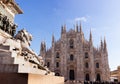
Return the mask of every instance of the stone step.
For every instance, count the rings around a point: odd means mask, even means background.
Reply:
[[[6,50],[0,49],[0,57],[7,56],[11,57],[12,54],[13,53],[8,50]]]
[[[7,73],[17,73],[18,71],[18,65],[16,64],[0,64],[0,73],[4,73],[2,72]]]
[[[10,46],[5,45],[7,46],[2,45],[1,44],[0,49],[6,50],[10,50]]]
[[[14,64],[14,58],[9,56],[0,56],[0,64]]]

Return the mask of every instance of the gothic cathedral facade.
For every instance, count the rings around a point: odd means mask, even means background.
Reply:
[[[72,29],[68,31],[66,31],[66,25],[62,26],[61,31],[61,37],[59,40],[55,41],[54,36],[52,36],[52,46],[50,49],[46,50],[46,46],[45,42],[41,42],[41,45],[40,54],[43,58],[45,62],[45,64],[50,70],[55,72],[55,75],[60,76],[64,76],[65,78],[65,80],[70,80],[85,81],[109,81],[110,74],[108,60],[108,55],[106,43],[106,42],[105,38],[103,42],[101,39],[100,47],[99,48],[95,48],[93,45],[92,39],[92,35],[90,31],[90,35],[89,40],[87,40],[84,38],[84,34],[82,31],[81,23],[79,27],[77,24],[75,30]]]

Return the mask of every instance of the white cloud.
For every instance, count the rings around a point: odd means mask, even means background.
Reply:
[[[86,22],[87,20],[87,18],[85,17],[78,17],[73,20],[75,21],[81,21]]]
[[[73,24],[77,22],[87,22],[87,18],[89,18],[87,15],[86,17],[84,16],[82,17],[75,17],[77,18],[67,20],[67,22]]]

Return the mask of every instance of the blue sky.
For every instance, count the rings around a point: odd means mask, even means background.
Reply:
[[[61,25],[66,24],[67,26],[67,30],[68,30],[75,27],[74,26],[77,21],[81,21],[82,23],[82,28],[86,39],[90,38],[89,37],[90,28],[92,30],[93,38],[93,42],[95,47],[99,46],[101,38],[104,39],[104,35],[106,38],[108,50],[109,59],[110,69],[112,70],[116,69],[119,64],[120,66],[120,60],[119,62],[120,56],[120,4],[120,0],[16,0],[16,1],[24,12],[24,14],[18,15],[15,18],[15,23],[17,23],[19,27],[17,30],[24,28],[33,35],[33,40],[31,46],[32,49],[39,54],[40,46],[41,41],[45,40],[48,48],[51,46],[51,40],[52,34],[54,34],[56,39],[56,40],[60,38],[61,30]]]

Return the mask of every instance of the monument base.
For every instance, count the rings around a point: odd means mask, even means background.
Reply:
[[[64,84],[63,80],[64,82],[64,78],[63,77],[59,77],[47,75],[42,75],[34,74],[20,73],[0,73],[0,84]]]

